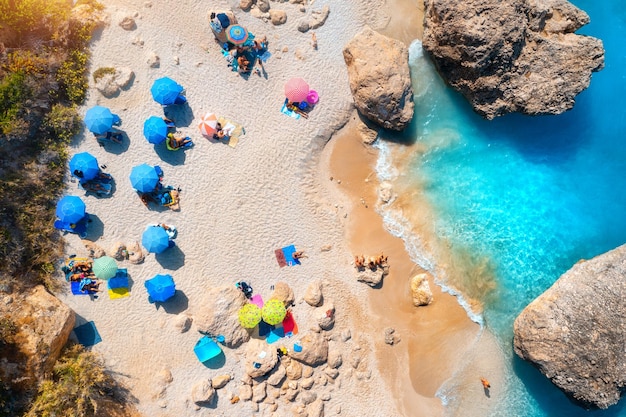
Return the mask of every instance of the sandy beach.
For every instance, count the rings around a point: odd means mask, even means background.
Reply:
[[[353,128],[354,109],[341,49],[365,24],[404,41],[421,34],[419,27],[386,29],[388,24],[401,21],[378,2],[334,2],[319,0],[301,10],[299,4],[271,3],[287,12],[287,23],[276,27],[236,8],[237,20],[257,36],[267,36],[272,56],[264,66],[267,74],[243,77],[229,68],[208,26],[207,12],[229,8],[227,2],[113,0],[106,3],[111,23],[93,39],[91,72],[100,67],[128,67],[136,74],[131,86],[114,98],[105,98],[93,87],[82,113],[95,104],[106,106],[123,119],[121,129],[129,136],[123,145],[100,147],[88,131],[75,140],[73,152],[91,152],[115,179],[115,191],[109,199],[86,196],[69,180],[67,194],[82,196],[92,217],[87,239],[106,249],[118,242],[138,242],[146,225],[160,222],[178,227],[177,246],[158,256],[150,253],[141,265],[119,262],[120,267],[127,268],[132,281],[129,298],[111,299],[104,293],[97,300],[65,293],[58,296],[78,313],[78,324],[93,320],[103,340],[92,348],[102,355],[114,375],[131,390],[138,410],[145,416],[194,416],[301,415],[303,409],[268,388],[266,398],[230,403],[239,393],[245,371],[245,345],[237,349],[223,348],[226,360],[219,369],[207,368],[197,361],[192,349],[200,336],[195,323],[211,303],[212,289],[245,281],[267,300],[278,280],[291,286],[297,299],[292,311],[302,334],[317,326],[317,310],[301,300],[311,281],[322,281],[325,304],[335,301],[336,325],[324,334],[333,350],[343,353],[343,363],[335,378],[320,377],[324,369],[314,370],[316,384],[310,389],[324,404],[325,415],[432,416],[445,414],[437,392],[452,376],[467,397],[465,415],[477,415],[489,406],[476,375],[487,371],[497,384],[497,354],[476,355],[476,351],[493,352],[494,342],[469,320],[454,298],[430,283],[436,302],[425,308],[411,307],[407,281],[417,270],[406,253],[402,241],[387,234],[375,209],[377,184],[373,167],[376,151],[359,143]],[[153,80],[168,75],[185,87],[190,110],[172,113],[179,132],[194,139],[194,148],[173,152],[153,147],[142,135],[144,119],[164,112],[149,94]],[[181,211],[147,209],[139,200],[128,179],[132,167],[142,163],[162,166],[165,184],[181,188]],[[295,120],[281,113],[284,83],[293,76],[302,76],[321,97],[308,119]],[[208,110],[243,125],[246,131],[235,148],[203,139],[197,128],[199,118]],[[380,290],[355,281],[354,253],[376,254],[382,251],[388,255],[392,270]],[[179,291],[173,304],[161,306],[149,303],[143,282],[158,273],[172,273]],[[193,385],[220,375],[233,376],[210,407],[199,407],[190,399]],[[311,34],[297,31],[298,21],[328,3],[331,12],[325,24],[316,30],[318,49],[311,47]],[[308,255],[299,266],[280,268],[273,250],[292,244]],[[86,255],[85,247],[77,236],[67,235],[67,254]],[[384,344],[384,328],[394,327],[402,340],[395,347]],[[136,29],[126,30],[117,24],[129,15],[135,19]],[[179,330],[182,319],[194,320],[188,332]],[[147,62],[154,54],[160,57],[160,65],[153,69]],[[332,135],[347,123],[342,135]],[[469,354],[477,357],[468,367]],[[410,9],[412,2],[397,2]]]

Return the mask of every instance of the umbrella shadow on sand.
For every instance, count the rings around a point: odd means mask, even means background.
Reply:
[[[87,230],[85,238],[87,240],[96,242],[99,238],[103,236],[104,230],[104,224],[100,218],[96,214],[89,213],[89,219],[87,225]]]
[[[129,149],[130,143],[130,139],[126,133],[122,130],[118,130],[122,137],[121,143],[117,143],[110,140],[104,140],[99,142],[101,147],[105,149],[109,153],[113,153],[111,154],[119,155],[123,153]]]
[[[183,104],[175,105],[170,105],[164,108],[164,113],[166,117],[174,121],[175,125],[178,127],[186,127],[190,126],[194,118],[193,111],[187,102]]]
[[[182,290],[176,290],[174,295],[169,300],[162,302],[154,302],[149,296],[149,302],[155,304],[156,309],[163,308],[164,311],[169,314],[178,314],[188,309],[189,300]]]
[[[155,151],[160,158],[165,162],[171,165],[184,165],[186,157],[186,149],[171,150],[167,149],[165,142],[154,146]]]
[[[157,261],[164,269],[171,270],[177,270],[183,266],[185,259],[185,255],[183,251],[177,246],[168,249],[161,253],[154,255]]]

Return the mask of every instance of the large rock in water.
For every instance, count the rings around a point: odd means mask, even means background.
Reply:
[[[514,322],[514,348],[518,356],[531,362],[558,387],[569,396],[587,407],[606,408],[618,402],[626,382],[626,356],[624,352],[626,344],[626,244],[614,250],[588,261],[578,263],[561,277],[554,285],[526,307]]]
[[[349,42],[343,50],[343,54],[347,67],[351,91],[357,108],[361,114],[377,124],[387,129],[402,131],[412,120],[414,112],[413,94],[408,63],[408,50],[404,44],[400,42],[377,33],[367,26]]]
[[[423,46],[431,55],[440,73],[448,83],[466,97],[477,112],[489,119],[510,112],[520,112],[528,114],[559,114],[573,107],[575,96],[588,87],[592,72],[601,70],[604,65],[604,49],[601,41],[591,37],[573,34],[576,30],[590,21],[588,15],[565,0],[466,0],[425,0],[425,24]]]

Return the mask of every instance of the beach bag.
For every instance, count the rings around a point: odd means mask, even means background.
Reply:
[[[223,13],[218,13],[216,16],[216,17],[219,22],[221,26],[221,28],[225,29],[230,25],[230,21],[227,15]]]

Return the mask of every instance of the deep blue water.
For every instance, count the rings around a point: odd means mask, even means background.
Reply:
[[[409,175],[422,185],[427,198],[437,214],[436,234],[449,242],[452,250],[462,254],[467,265],[486,263],[490,267],[472,279],[495,281],[495,288],[492,292],[474,293],[485,305],[484,319],[487,327],[495,333],[507,356],[509,384],[505,402],[497,407],[496,416],[626,416],[625,400],[606,411],[587,412],[569,402],[561,392],[529,365],[517,359],[512,351],[512,327],[514,319],[526,305],[553,284],[556,279],[580,259],[587,259],[626,243],[626,90],[626,8],[617,0],[598,1],[574,0],[575,4],[590,15],[591,23],[577,32],[594,36],[603,40],[606,52],[604,70],[593,74],[590,87],[578,96],[574,109],[562,115],[537,117],[510,115],[488,122],[475,114],[463,98],[444,85],[425,57],[418,57],[419,43],[411,47],[413,77],[416,91],[416,137],[429,150],[411,161]]]

